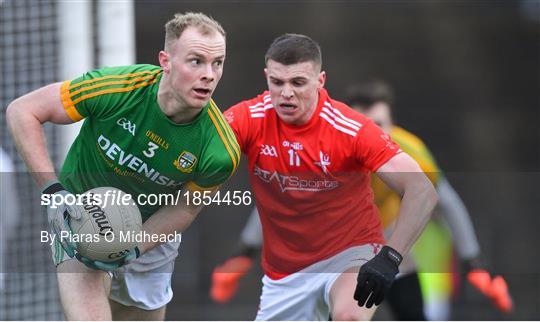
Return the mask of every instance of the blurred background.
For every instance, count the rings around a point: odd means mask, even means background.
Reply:
[[[540,51],[540,2],[536,0],[507,1],[135,1],[1,1],[1,106],[4,110],[10,101],[27,92],[52,82],[75,77],[87,70],[103,66],[142,63],[158,64],[157,53],[163,48],[164,24],[177,12],[200,11],[212,16],[227,30],[227,57],[224,75],[213,98],[222,110],[262,92],[266,86],[263,72],[265,51],[274,38],[286,32],[304,33],[320,43],[323,54],[323,68],[327,73],[327,88],[334,99],[343,99],[346,87],[352,83],[372,78],[384,79],[394,86],[396,96],[395,115],[397,123],[422,138],[434,154],[436,160],[467,205],[478,236],[484,260],[494,272],[505,275],[514,299],[515,311],[508,315],[499,314],[476,290],[463,283],[455,293],[451,320],[540,320],[540,262],[538,255],[540,220]],[[261,269],[254,270],[242,281],[240,293],[227,305],[214,304],[207,296],[212,268],[232,254],[251,207],[211,207],[206,209],[184,235],[173,281],[174,298],[168,307],[167,318],[175,320],[249,320],[254,318],[259,301]],[[40,217],[39,195],[15,150],[1,113],[1,145],[13,161],[16,197],[20,200],[19,221],[3,240],[7,253],[3,258],[5,276],[2,290],[0,320],[61,319],[55,278],[48,249],[37,240],[37,232],[46,226],[45,214]],[[46,131],[54,160],[59,167],[75,128],[47,127]],[[250,190],[244,165],[223,190]],[[6,236],[8,212],[2,204],[2,233]],[[388,319],[383,306],[375,319]]]

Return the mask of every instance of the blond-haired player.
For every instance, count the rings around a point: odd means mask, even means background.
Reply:
[[[95,187],[112,186],[131,194],[136,201],[140,199],[136,196],[160,193],[175,193],[182,189],[189,191],[215,190],[232,175],[238,165],[240,152],[233,134],[211,97],[222,75],[226,49],[225,32],[218,22],[201,13],[178,14],[165,25],[165,47],[158,55],[159,65],[138,65],[104,68],[92,71],[72,80],[52,84],[25,95],[11,103],[7,112],[8,123],[18,149],[29,170],[44,194],[66,195],[83,192]],[[69,240],[56,238],[56,242],[52,246],[53,260],[57,267],[60,295],[66,318],[70,320],[163,320],[166,304],[172,299],[171,276],[179,245],[177,241],[160,244],[153,239],[145,240],[123,257],[113,262],[98,262],[80,255]],[[170,234],[184,231],[195,218],[202,208],[181,200],[177,205],[139,205],[143,219],[143,229],[149,234]],[[72,123],[83,119],[84,123],[68,154],[58,177],[48,156],[41,124],[48,122],[59,124]],[[55,209],[47,207],[50,227],[56,237],[69,230],[69,221],[80,216],[77,206],[61,205]]]

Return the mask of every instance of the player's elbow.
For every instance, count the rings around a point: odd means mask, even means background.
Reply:
[[[9,104],[6,110],[6,115],[5,115],[8,126],[11,129],[17,128],[18,121],[20,118],[20,114],[21,110],[18,105],[16,100]]]
[[[438,201],[438,195],[436,190],[431,182],[426,178],[425,182],[424,182],[422,194],[425,201],[426,205],[429,210],[429,213],[431,213],[435,207]]]
[[[13,114],[15,113],[15,108],[14,106],[15,100],[8,105],[5,114],[6,112],[6,120],[9,121],[13,118]]]
[[[438,195],[435,188],[431,182],[424,173],[419,172],[414,174],[406,187],[406,194],[410,196],[411,199],[421,203],[423,211],[425,210],[426,215],[430,215],[436,205],[438,201]]]
[[[45,122],[45,120],[41,120],[40,118],[33,108],[28,108],[30,106],[24,96],[11,102],[8,106],[6,110],[6,121],[9,128],[12,133],[16,131],[23,133],[29,130],[34,127],[39,126]]]
[[[21,103],[19,98],[9,104],[6,110],[6,121],[9,129],[12,134],[16,131],[23,131],[26,123],[28,123],[27,119],[32,116],[26,111],[25,111],[24,107]]]

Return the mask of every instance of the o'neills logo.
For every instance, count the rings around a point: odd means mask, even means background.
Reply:
[[[169,148],[169,143],[164,140],[164,139],[154,132],[150,130],[147,130],[146,133],[145,133],[148,138],[156,144],[162,147],[166,150]]]
[[[99,235],[104,236],[108,234],[113,233],[113,229],[104,212],[101,207],[98,206],[98,205],[86,204],[83,207],[91,216],[93,220],[97,225],[99,228]]]

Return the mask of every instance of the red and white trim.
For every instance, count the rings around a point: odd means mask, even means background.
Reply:
[[[357,133],[363,125],[356,121],[346,117],[337,109],[336,109],[326,100],[319,115],[336,129],[351,136],[356,137]]]
[[[271,101],[270,95],[267,95],[263,97],[263,101],[258,103],[251,106],[249,106],[250,114],[252,118],[261,118],[265,116],[265,111],[273,108]]]

